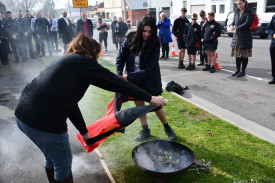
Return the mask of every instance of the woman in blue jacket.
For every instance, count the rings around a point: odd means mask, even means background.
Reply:
[[[170,24],[171,26],[170,19],[168,19],[166,13],[164,12],[163,11],[160,15],[160,19],[157,24],[157,26],[159,29],[159,38],[161,42],[162,48],[162,56],[159,58],[161,59],[165,58],[166,60],[169,56],[169,42],[173,42],[171,37]]]
[[[143,89],[149,93],[156,96],[162,93],[162,88],[160,70],[159,64],[160,46],[159,39],[157,35],[157,27],[155,23],[155,19],[150,17],[144,17],[139,23],[136,32],[132,32],[127,35],[126,39],[123,44],[119,51],[118,55],[116,59],[116,64],[117,74],[126,80]],[[165,132],[171,140],[176,140],[176,135],[168,124],[166,118],[164,110],[162,109],[155,112],[164,126]],[[150,137],[150,130],[148,127],[146,114],[140,118],[143,129],[138,135],[135,140],[142,141]],[[145,105],[144,101],[135,101],[135,106]],[[123,75],[124,65],[126,75]]]
[[[273,15],[272,19],[267,30],[267,31],[270,35],[272,39],[270,47],[271,63],[272,76],[272,80],[268,83],[271,84],[275,84],[275,15]]]

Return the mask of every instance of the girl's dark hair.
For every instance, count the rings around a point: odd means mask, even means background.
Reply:
[[[99,22],[102,23],[102,18],[98,18]]]
[[[248,3],[247,0],[236,0],[239,1],[243,1],[241,2],[245,3],[245,7],[246,7]]]
[[[203,17],[201,16],[206,15],[205,11],[203,10],[200,11],[200,16]]]
[[[84,33],[80,33],[76,38],[71,41],[68,45],[67,51],[65,55],[72,54],[78,54],[82,55],[96,59],[97,54],[100,53],[100,45],[97,41],[92,38],[90,38]]]
[[[160,47],[160,43],[159,39],[157,35],[157,27],[155,21],[155,19],[151,17],[144,17],[139,23],[137,27],[137,31],[128,34],[127,37],[130,41],[129,46],[130,44],[130,50],[134,52],[137,56],[141,51],[141,56],[143,56],[146,54],[152,53],[154,49],[159,49]],[[145,26],[150,26],[151,28],[151,34],[149,39],[147,40],[145,45],[143,46],[144,41],[143,38],[143,31]]]

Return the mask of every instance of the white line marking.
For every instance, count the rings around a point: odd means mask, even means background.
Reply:
[[[162,78],[167,78],[172,77],[185,75],[197,73],[201,72],[200,71],[194,72],[190,71],[192,72],[178,74],[166,76],[163,76],[160,78],[164,79]]]
[[[261,78],[248,75],[245,75],[248,77],[261,81],[265,80]],[[224,69],[220,69],[231,73],[233,73],[235,72],[230,70]]]
[[[193,94],[189,91],[187,89],[186,93],[187,92],[192,96],[188,98],[177,94],[173,92],[169,92],[171,93],[186,101],[191,103],[196,106],[216,116],[233,125],[238,127],[243,130],[271,143],[275,144],[275,131],[258,124],[243,117],[228,110],[218,106],[217,105],[197,96]],[[163,87],[164,89],[167,84],[167,83],[163,81],[162,82]]]
[[[111,182],[112,183],[116,183],[116,182],[113,177],[105,161],[104,160],[102,155],[98,149],[96,147],[95,151],[99,157],[100,160],[102,165],[103,165],[103,167],[105,170]]]

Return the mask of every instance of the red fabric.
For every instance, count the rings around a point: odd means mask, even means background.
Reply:
[[[258,15],[254,13],[253,12],[253,17],[252,22],[250,28],[253,33],[257,28],[259,23]]]
[[[113,106],[114,99],[113,99],[108,106],[107,110],[106,115],[95,122],[87,126],[88,134],[89,132],[90,137],[94,137],[103,133],[111,130],[120,126],[116,119],[114,115],[114,111]],[[99,146],[101,142],[108,138],[108,137],[105,138],[95,143],[88,146],[85,146],[84,143],[82,136],[79,132],[76,137],[79,141],[87,153],[92,152],[95,148]]]
[[[82,23],[84,24],[83,25],[84,33],[88,34],[88,30],[87,21],[86,21]]]

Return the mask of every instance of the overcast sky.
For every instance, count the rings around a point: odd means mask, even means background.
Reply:
[[[68,3],[68,0],[54,0],[55,4],[55,8],[58,9],[66,8],[66,4]],[[96,3],[96,1],[101,2],[103,2],[103,0],[88,0],[88,5],[95,5]],[[73,0],[69,0],[70,4],[72,5]]]

